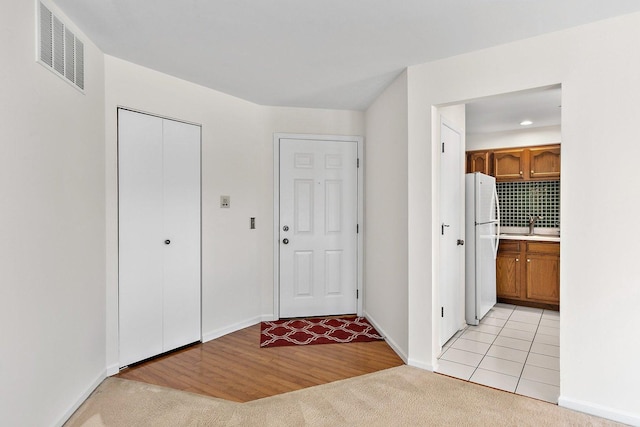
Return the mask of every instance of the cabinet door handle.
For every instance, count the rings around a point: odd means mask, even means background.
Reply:
[[[519,262],[519,258],[516,258],[515,261],[518,262]]]
[[[530,262],[530,259],[527,259],[527,262]]]
[[[535,173],[534,170],[531,170],[530,173],[533,174]]]
[[[523,171],[520,171],[519,174],[522,175],[523,175]]]

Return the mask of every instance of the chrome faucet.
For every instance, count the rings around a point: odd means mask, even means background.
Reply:
[[[536,215],[534,216],[530,216],[529,221],[529,235],[533,235],[534,233],[534,226],[537,220],[542,219],[543,219],[543,217]]]

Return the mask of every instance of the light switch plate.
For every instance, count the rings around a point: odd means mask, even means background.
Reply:
[[[230,196],[228,196],[222,195],[224,196],[220,196],[220,208],[230,208]]]

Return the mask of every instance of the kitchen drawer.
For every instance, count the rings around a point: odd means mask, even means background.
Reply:
[[[538,253],[560,255],[560,243],[536,242],[526,242],[526,253]]]
[[[517,240],[500,240],[499,247],[499,252],[519,252],[521,246],[520,246],[522,242]]]

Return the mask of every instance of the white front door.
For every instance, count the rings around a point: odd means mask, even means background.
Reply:
[[[461,228],[461,214],[463,210],[462,202],[463,198],[462,189],[464,175],[461,166],[461,137],[459,133],[444,123],[441,126],[440,198],[440,220],[441,224],[440,247],[440,282],[439,286],[441,327],[440,332],[440,345],[446,343],[457,331],[460,325],[461,314],[463,309],[461,301],[460,291],[463,285],[464,273],[462,269],[464,252],[463,247],[459,244],[462,237]]]
[[[281,138],[280,142],[279,217],[279,293],[280,317],[298,317],[357,313],[357,226],[358,220],[357,141],[334,141]]]

